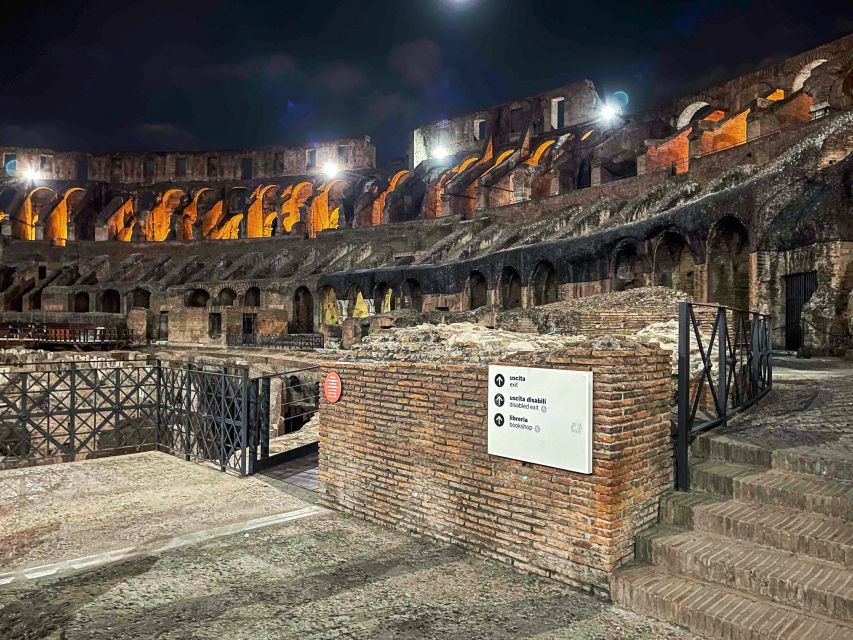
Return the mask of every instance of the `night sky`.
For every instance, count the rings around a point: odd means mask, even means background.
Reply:
[[[220,2],[181,0],[122,3],[111,0],[103,2],[6,3],[1,17],[2,85],[0,92],[0,144],[86,150],[226,149],[308,142],[319,139],[369,134],[377,145],[379,163],[406,154],[409,131],[422,123],[532,94],[583,78],[590,78],[604,97],[620,89],[630,94],[629,112],[695,90],[853,32],[853,3],[847,2],[551,2],[531,0],[456,0]]]

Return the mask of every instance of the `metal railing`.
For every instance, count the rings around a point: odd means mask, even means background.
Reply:
[[[720,306],[682,302],[679,309],[676,469],[676,489],[688,490],[690,485],[689,464],[689,448],[691,440],[700,433],[725,424],[729,418],[754,404],[772,388],[772,365],[773,331],[772,316]],[[706,387],[710,395],[711,402],[702,402]]]
[[[117,328],[82,326],[69,326],[42,324],[6,324],[0,326],[0,345],[13,345],[74,346],[84,347],[91,346],[110,346],[135,344],[138,338],[134,331],[124,328]]]
[[[273,349],[294,350],[305,350],[322,349],[324,345],[324,335],[315,333],[307,334],[261,334],[227,333],[226,338],[226,346],[237,346]]]

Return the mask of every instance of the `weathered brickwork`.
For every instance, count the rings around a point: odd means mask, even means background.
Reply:
[[[573,349],[548,355],[513,357],[513,364],[594,371],[593,475],[585,475],[487,455],[487,367],[481,365],[425,363],[338,363],[335,367],[343,379],[343,396],[337,404],[321,403],[320,434],[320,473],[325,503],[368,519],[461,544],[527,571],[548,575],[588,590],[606,594],[608,573],[633,558],[633,536],[655,520],[659,496],[671,485],[671,453],[669,429],[670,361],[666,351],[625,343],[609,350]]]

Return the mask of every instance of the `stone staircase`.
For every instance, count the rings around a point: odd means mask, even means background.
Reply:
[[[826,458],[796,449],[773,451],[724,435],[705,434],[692,443],[691,492],[673,492],[662,500],[658,525],[637,537],[635,562],[617,571],[610,580],[613,601],[638,613],[674,623],[702,637],[729,640],[853,640],[853,468],[848,457]]]

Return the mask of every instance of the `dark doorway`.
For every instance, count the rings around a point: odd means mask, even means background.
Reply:
[[[293,307],[293,318],[292,322],[291,333],[313,333],[313,326],[314,308],[313,297],[309,289],[305,287],[299,287],[294,294]]]
[[[120,313],[121,307],[119,292],[113,289],[108,289],[101,295],[101,311],[105,313]]]
[[[408,278],[404,282],[401,289],[401,295],[402,305],[404,309],[411,309],[420,312],[423,306],[423,297],[421,288],[418,282],[412,278]]]
[[[89,310],[89,294],[86,292],[78,292],[74,297],[74,311],[78,313],[87,313]]]
[[[251,180],[253,177],[253,167],[252,158],[243,158],[241,161],[241,180]]]
[[[243,317],[242,327],[243,339],[244,344],[252,344],[254,341],[255,332],[256,314],[251,314],[245,313]]]
[[[785,294],[785,348],[789,350],[797,350],[803,345],[802,309],[809,301],[817,288],[816,272],[807,272],[784,276]]]
[[[244,306],[249,307],[260,307],[260,291],[258,287],[250,287],[246,292],[244,296]]]
[[[485,277],[478,271],[472,271],[469,276],[467,285],[469,304],[469,309],[473,310],[487,305],[487,285]]]
[[[168,340],[169,332],[169,320],[167,311],[161,311],[159,317],[158,326],[158,330],[157,335],[159,340]]]
[[[501,276],[500,287],[501,303],[503,308],[508,310],[522,307],[522,294],[521,279],[517,270],[512,267],[508,266],[503,269]]]

